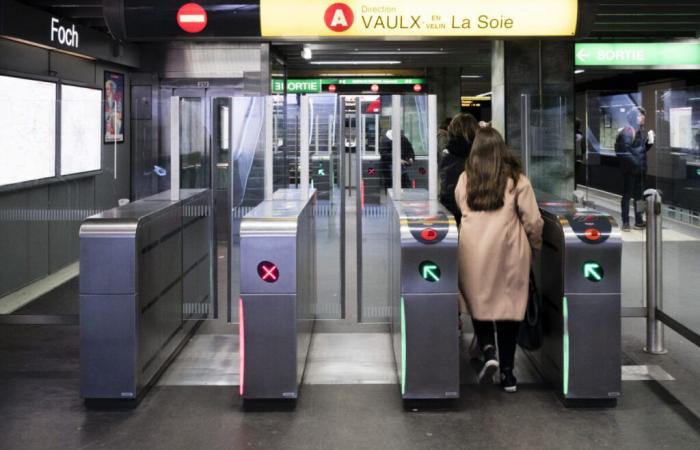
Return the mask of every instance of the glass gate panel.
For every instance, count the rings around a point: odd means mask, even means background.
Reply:
[[[264,178],[265,120],[272,120],[272,110],[266,119],[266,97],[232,97],[231,102],[232,107],[231,126],[230,179],[231,204],[230,211],[230,261],[229,265],[230,293],[228,308],[228,319],[232,322],[238,322],[238,300],[240,296],[240,229],[241,219],[264,199]]]
[[[579,137],[577,143],[582,158],[577,158],[576,179],[577,190],[582,194],[584,199],[597,209],[610,213],[622,226],[621,203],[626,177],[621,170],[616,145],[620,133],[629,126],[627,115],[631,109],[641,106],[641,94],[637,92],[590,91],[585,94],[585,103],[576,108],[585,112],[581,126],[576,133]],[[623,246],[622,255],[622,307],[642,307],[645,303],[645,245],[646,235],[644,230],[633,230],[622,233]],[[629,216],[634,216],[634,198],[629,203]],[[644,189],[643,174],[640,191]]]
[[[340,187],[339,170],[342,147],[338,145],[338,121],[339,97],[333,94],[309,95],[309,147],[310,152],[309,171],[310,185],[317,190],[317,197],[315,221],[316,230],[317,303],[315,309],[317,319],[338,319],[342,317],[342,285],[339,281],[344,266],[341,262],[341,199],[342,191]]]
[[[663,277],[662,287],[663,304],[658,307],[670,317],[696,334],[700,334],[700,304],[697,299],[700,288],[700,279],[697,275],[697,270],[700,265],[700,87],[690,87],[682,89],[661,89],[655,91],[655,111],[647,111],[647,128],[655,131],[655,142],[649,153],[649,181],[654,183],[654,187],[662,193],[662,241],[663,251],[661,261]]]
[[[182,97],[180,101],[179,127],[180,135],[179,139],[180,147],[180,184],[182,189],[201,188],[208,188],[210,171],[208,163],[209,159],[206,147],[205,99],[200,97]]]
[[[355,163],[359,195],[352,204],[358,209],[358,254],[360,321],[365,322],[388,322],[391,316],[390,282],[387,276],[390,255],[389,226],[390,213],[388,209],[387,192],[392,186],[392,155],[393,139],[401,141],[401,185],[403,189],[428,188],[428,142],[427,95],[410,95],[398,96],[399,105],[393,103],[394,96],[386,95],[381,96],[363,96],[357,98],[357,145],[360,161]],[[400,114],[401,132],[392,130],[392,114],[395,110]]]

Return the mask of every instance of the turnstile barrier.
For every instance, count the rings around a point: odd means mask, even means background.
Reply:
[[[399,371],[402,399],[407,400],[453,399],[459,398],[459,359],[457,251],[457,229],[453,216],[436,200],[428,200],[428,191],[421,189],[403,191],[401,200],[397,200],[390,194],[392,216],[389,224],[391,273],[392,331],[394,354]]]
[[[622,242],[619,228],[612,216],[593,209],[578,208],[570,202],[555,200],[538,195],[540,210],[544,219],[543,244],[541,259],[540,288],[543,301],[542,315],[544,338],[541,350],[529,353],[546,379],[554,384],[566,405],[595,404],[614,407],[621,391],[621,258]]]
[[[302,198],[300,190],[284,189],[275,192],[272,200],[264,201],[242,219],[240,233],[240,263],[241,296],[239,304],[240,375],[240,394],[244,400],[267,399],[297,399],[314,323],[313,307],[316,301],[316,259],[314,209],[317,191],[312,190],[307,198]]]
[[[81,396],[87,401],[134,401],[140,399],[146,387],[152,383],[190,336],[199,320],[209,318],[212,301],[211,277],[213,260],[211,211],[212,195],[209,189],[180,190],[180,200],[171,200],[168,191],[87,218],[80,227],[80,383]]]

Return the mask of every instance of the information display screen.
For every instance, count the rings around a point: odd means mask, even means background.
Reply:
[[[0,186],[47,178],[55,176],[56,142],[56,84],[51,82],[38,81],[0,75]]]
[[[101,122],[102,90],[65,85],[61,85],[61,175],[66,175],[99,170],[101,166]]]

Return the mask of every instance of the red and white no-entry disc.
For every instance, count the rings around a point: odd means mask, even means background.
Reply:
[[[177,22],[181,29],[189,33],[197,33],[202,31],[206,27],[208,20],[207,14],[203,7],[196,3],[188,3],[179,8],[177,15]]]

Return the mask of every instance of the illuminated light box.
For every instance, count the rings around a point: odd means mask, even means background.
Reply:
[[[102,147],[101,132],[102,90],[64,85],[61,88],[61,175],[66,175],[101,170],[101,151]]]
[[[0,186],[4,186],[19,183],[48,178],[55,176],[56,150],[56,83],[31,80],[13,77],[0,76]]]

